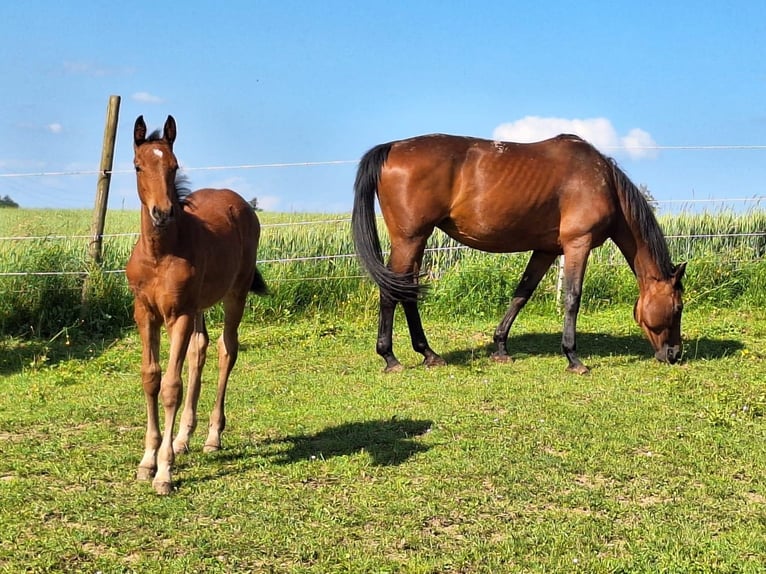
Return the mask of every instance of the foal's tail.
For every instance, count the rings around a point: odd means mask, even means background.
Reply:
[[[253,280],[250,289],[250,291],[258,295],[264,296],[269,294],[268,288],[260,272],[257,267],[255,267]]]
[[[377,229],[375,211],[375,198],[378,188],[381,170],[387,159],[391,148],[391,143],[379,145],[369,150],[360,161],[354,186],[355,194],[352,215],[352,227],[353,239],[357,255],[362,265],[379,287],[382,295],[396,301],[413,301],[418,299],[419,287],[411,274],[399,274],[392,271],[384,264],[381,245]]]

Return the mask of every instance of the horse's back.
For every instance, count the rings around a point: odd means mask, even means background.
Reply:
[[[195,191],[186,197],[184,211],[191,216],[187,240],[193,243],[192,248],[197,266],[204,269],[205,282],[211,284],[221,284],[227,282],[239,289],[249,290],[252,284],[260,235],[260,223],[252,206],[237,193],[229,189],[218,189],[204,188]]]
[[[457,240],[472,247],[489,251],[521,251],[539,249],[560,252],[562,240],[592,232],[596,242],[602,241],[615,205],[609,185],[607,161],[593,146],[576,136],[564,134],[537,143],[519,143],[437,134],[392,142],[386,163],[382,168],[378,192],[380,205],[389,229],[402,229],[404,235],[417,236],[428,232],[429,228],[438,227]]]

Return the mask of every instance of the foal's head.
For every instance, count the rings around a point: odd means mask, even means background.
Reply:
[[[178,163],[173,151],[173,146],[176,136],[176,122],[170,114],[165,122],[162,137],[157,130],[147,137],[147,129],[142,115],[137,118],[134,128],[134,160],[139,198],[146,209],[155,228],[162,228],[172,221],[180,207],[180,200],[176,187],[176,176],[178,169]]]
[[[655,357],[660,361],[673,364],[679,360],[682,352],[681,329],[681,319],[683,308],[682,296],[683,288],[681,282],[687,264],[683,263],[673,268],[672,276],[666,279],[650,279],[643,285],[637,302],[634,308],[634,317],[642,329],[655,350]]]

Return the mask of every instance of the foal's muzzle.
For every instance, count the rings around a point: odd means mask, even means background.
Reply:
[[[151,209],[150,214],[152,222],[155,227],[160,228],[165,227],[168,223],[172,221],[174,216],[174,211],[172,206],[166,210],[162,210],[156,206]]]
[[[671,346],[667,345],[664,345],[663,348],[655,353],[655,358],[660,361],[665,363],[674,364],[680,360],[682,352],[682,349],[680,345]]]

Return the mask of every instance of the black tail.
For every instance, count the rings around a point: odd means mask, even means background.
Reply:
[[[376,224],[375,201],[381,170],[388,157],[391,147],[389,143],[379,145],[369,150],[362,158],[359,165],[354,186],[355,194],[352,215],[352,227],[353,239],[357,255],[362,265],[379,287],[382,295],[396,301],[413,301],[418,299],[419,287],[411,274],[398,274],[393,272],[384,264],[381,246]]]
[[[256,294],[264,296],[269,294],[268,288],[260,272],[256,266],[252,283],[250,289],[250,291]]]

